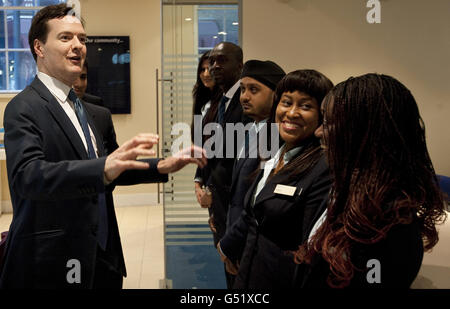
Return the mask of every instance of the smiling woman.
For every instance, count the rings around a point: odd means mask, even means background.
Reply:
[[[385,287],[408,288],[416,277],[421,265],[424,251],[432,249],[438,241],[436,225],[445,219],[443,198],[426,145],[424,125],[415,100],[410,91],[397,80],[390,76],[375,74],[366,74],[340,83],[328,94],[323,103],[323,114],[327,122],[323,129],[316,132],[326,146],[325,150],[333,180],[328,207],[311,233],[309,241],[300,247],[296,255],[297,261],[305,267],[297,279],[301,287]],[[374,260],[378,266],[374,268],[378,273],[375,277],[380,279],[374,282],[371,276]]]
[[[276,110],[276,122],[280,124],[279,129],[281,138],[285,141],[286,146],[286,150],[292,149],[304,139],[310,136],[317,129],[319,122],[319,103],[313,98],[303,92],[296,91],[292,92],[284,92]]]
[[[303,238],[302,232],[307,230],[317,210],[327,198],[331,182],[328,170],[320,146],[319,140],[314,136],[314,132],[321,123],[321,117],[319,111],[322,100],[333,85],[329,79],[315,70],[298,70],[288,74],[279,82],[275,91],[275,97],[271,112],[270,121],[280,125],[280,136],[283,144],[275,156],[270,160],[265,162],[264,169],[260,171],[247,193],[241,218],[234,225],[232,229],[249,230],[246,238],[234,240],[233,246],[244,248],[234,288],[265,288],[269,289],[292,288],[295,266],[292,252],[300,245]]]

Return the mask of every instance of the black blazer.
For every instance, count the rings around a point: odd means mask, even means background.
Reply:
[[[81,99],[85,102],[86,102],[99,106],[103,106],[104,108],[104,103],[102,98],[97,96],[86,93],[85,93]]]
[[[231,229],[234,223],[238,221],[244,208],[244,200],[248,190],[252,184],[255,177],[258,173],[257,169],[260,167],[260,161],[259,157],[255,158],[247,158],[236,159],[234,163],[230,195],[231,197],[227,216],[226,233]],[[239,260],[243,249],[238,246],[230,248],[232,251],[230,257],[233,256],[232,260]],[[259,141],[260,135],[257,133],[257,145],[251,147],[256,147],[258,157],[259,155]],[[270,134],[267,134],[266,146],[270,144]],[[263,127],[259,130],[266,130],[270,123],[265,123]]]
[[[211,188],[213,200],[210,212],[214,217],[214,221],[217,231],[217,232],[214,236],[214,242],[216,246],[221,237],[222,238],[225,233],[228,207],[230,200],[230,191],[233,166],[237,151],[237,133],[235,133],[234,140],[234,149],[232,158],[226,158],[227,147],[226,146],[227,137],[225,127],[227,123],[232,124],[241,123],[245,124],[251,121],[251,119],[242,113],[242,108],[240,104],[240,89],[239,87],[230,102],[225,114],[223,123],[221,124],[223,128],[223,143],[221,146],[223,150],[223,154],[224,158],[217,158],[215,157],[208,160],[207,170],[208,178],[205,184]]]
[[[416,217],[411,224],[399,224],[392,227],[388,232],[385,238],[374,244],[356,244],[351,247],[351,259],[356,268],[353,277],[350,281],[348,288],[409,288],[415,279],[420,269],[424,253],[423,248],[423,244],[420,226]],[[295,279],[295,286],[302,288],[330,288],[327,282],[327,279],[330,273],[330,265],[318,254],[313,260],[311,264],[303,264],[297,265]],[[381,281],[377,282],[366,279],[376,277],[375,271],[379,271],[378,277]],[[376,269],[372,261],[376,259],[379,263]]]
[[[82,141],[70,120],[58,102],[39,79],[35,78],[33,82],[14,98],[6,107],[4,117],[6,157],[8,177],[13,207],[13,217],[8,236],[4,266],[0,275],[0,288],[92,288],[98,244],[96,236],[98,225],[98,193],[103,192],[112,199],[107,202],[109,230],[108,243],[106,253],[111,261],[115,260],[119,271],[125,274],[122,254],[112,198],[103,184],[104,167],[106,156],[102,133],[97,129],[98,121],[97,115],[91,116],[92,109],[86,108],[89,124],[96,138],[99,158],[89,160]],[[149,170],[139,171],[133,181],[145,180],[146,182],[167,181],[167,175],[158,174],[156,167],[157,160],[150,160],[151,166]],[[81,284],[69,284],[66,277],[69,270],[68,261],[75,259],[79,261],[81,273]],[[127,183],[131,183],[130,174],[123,173],[117,180],[118,184],[121,177]]]
[[[236,160],[233,168],[231,189],[230,192],[230,202],[227,217],[227,229],[231,228],[234,222],[236,222],[240,218],[242,211],[244,207],[244,199],[248,190],[253,182],[252,175],[259,166],[260,160],[257,158],[241,158],[243,159]]]
[[[224,253],[228,256],[228,249],[233,247],[244,248],[240,262],[239,272],[235,282],[235,288],[261,288],[276,289],[288,287],[292,287],[293,279],[296,265],[290,252],[297,250],[303,237],[304,226],[308,226],[316,209],[328,195],[331,184],[328,167],[323,156],[319,161],[307,174],[300,178],[289,180],[288,176],[283,174],[277,174],[270,178],[257,197],[253,208],[250,203],[257,185],[263,174],[262,170],[245,197],[245,208],[238,222],[233,226],[232,230],[221,243]],[[277,184],[282,184],[297,188],[293,196],[274,193]],[[248,230],[247,235],[241,231]]]

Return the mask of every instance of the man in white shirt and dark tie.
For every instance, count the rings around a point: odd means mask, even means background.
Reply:
[[[86,54],[86,35],[83,25],[78,18],[70,14],[73,8],[60,4],[43,8],[33,18],[29,34],[29,44],[39,72],[33,82],[9,102],[4,112],[5,142],[8,178],[13,208],[13,218],[7,239],[3,268],[0,264],[0,288],[122,288],[122,277],[126,274],[117,222],[113,205],[104,200],[107,185],[111,184],[167,181],[167,173],[174,172],[192,162],[204,167],[205,158],[171,157],[163,160],[155,159],[136,160],[138,156],[150,156],[155,154],[151,147],[160,140],[155,134],[141,134],[128,141],[111,153],[104,152],[102,139],[83,103],[76,97],[71,87],[81,71]]]

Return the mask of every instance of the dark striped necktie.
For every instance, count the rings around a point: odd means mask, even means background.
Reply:
[[[224,95],[221,99],[219,104],[218,115],[217,119],[219,124],[223,122],[225,113],[225,110],[226,102],[230,99]]]
[[[80,100],[76,95],[72,88],[69,93],[68,98],[73,102],[76,115],[80,124],[86,141],[87,147],[88,158],[93,159],[97,158],[93,145],[89,129],[88,124],[86,113],[82,104]],[[104,250],[106,249],[107,240],[108,236],[108,229],[107,208],[106,203],[105,196],[104,192],[98,194],[99,214],[99,222],[97,238],[100,247]]]

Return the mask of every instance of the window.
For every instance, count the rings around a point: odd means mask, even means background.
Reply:
[[[201,54],[208,50],[212,49],[217,43],[225,41],[231,42],[239,45],[239,30],[238,5],[198,5],[198,53]]]
[[[0,0],[0,93],[18,92],[25,88],[34,79],[36,72],[36,64],[29,49],[28,38],[28,33],[31,23],[33,17],[42,7],[54,4],[65,3],[65,0]]]

